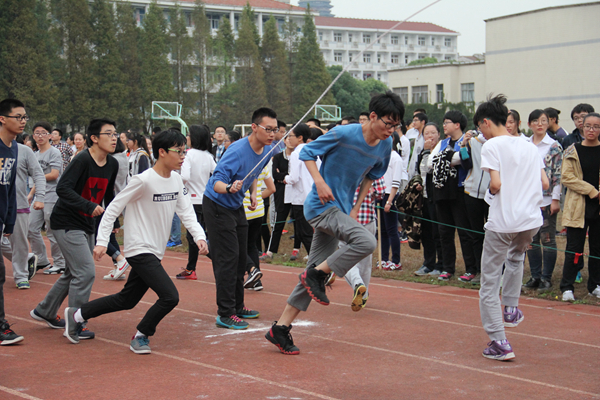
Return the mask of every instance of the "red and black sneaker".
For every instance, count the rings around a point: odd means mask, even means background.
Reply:
[[[281,353],[288,355],[299,355],[299,349],[294,345],[292,337],[290,333],[292,326],[276,325],[277,321],[275,321],[272,326],[270,330],[266,333],[265,338],[272,343],[278,347]]]
[[[306,289],[311,298],[320,304],[325,305],[329,305],[329,300],[326,295],[325,282],[327,280],[328,274],[323,271],[315,269],[317,265],[313,264],[300,274],[300,279],[301,283]]]

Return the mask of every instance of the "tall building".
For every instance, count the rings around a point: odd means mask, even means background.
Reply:
[[[331,9],[334,7],[330,4],[330,0],[299,0],[299,7],[307,8],[310,3],[311,10],[318,12],[320,16],[327,17],[331,17],[335,16],[331,13]]]

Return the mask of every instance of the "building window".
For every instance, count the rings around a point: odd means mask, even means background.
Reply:
[[[405,55],[404,60],[404,64],[407,65],[409,64],[409,56],[407,55]]]
[[[377,73],[377,80],[381,81],[381,76],[382,78],[381,74],[382,73]]]
[[[443,84],[437,84],[436,87],[436,99],[437,103],[442,103],[444,100]]]
[[[434,46],[435,44],[435,37],[431,37],[431,46]]]
[[[398,45],[399,43],[399,41],[398,36],[391,36],[390,41],[391,44],[394,45]]]
[[[474,83],[463,83],[465,84],[461,84],[461,101],[464,102],[473,102],[475,101],[474,96]]]
[[[352,62],[353,57],[352,53],[349,53],[349,62]]]
[[[423,59],[426,57],[424,55],[420,55],[419,54],[418,59]]]
[[[423,37],[419,36],[418,39],[418,45],[423,46],[425,46],[425,37]]]
[[[369,53],[365,53],[363,56],[363,62],[367,63],[371,63],[371,54]]]
[[[216,30],[220,29],[219,28],[220,20],[220,15],[216,14],[207,14],[207,19],[210,21],[211,29]]]
[[[378,53],[377,56],[377,63],[381,63],[381,54]]]
[[[369,35],[364,35],[363,33],[363,43],[369,44],[371,41],[371,36]]]
[[[419,103],[428,103],[428,88],[427,84],[422,86],[413,86],[412,89],[412,103],[418,104]]]
[[[348,34],[348,42],[351,43],[352,43],[353,39],[353,35],[352,34]]]
[[[391,56],[391,63],[394,64],[399,64],[399,56],[398,54],[394,54],[392,55]]]
[[[145,8],[141,7],[143,8],[136,8],[135,11],[135,17],[137,21],[138,25],[141,25],[145,16]]]
[[[447,47],[451,47],[452,45],[452,40],[453,39],[445,37],[447,38],[444,38],[444,46]]]
[[[334,38],[334,42],[340,42],[341,44],[342,40],[342,34],[340,33],[334,33],[333,38]]]
[[[319,41],[323,41],[323,33],[319,31],[318,34],[318,39]]]
[[[334,52],[334,61],[337,62],[341,62],[343,61],[343,57],[342,52]]]
[[[395,93],[400,97],[404,104],[407,104],[408,102],[408,87],[401,87],[399,88],[394,88],[393,91]]]
[[[185,13],[184,11],[184,15],[186,26],[187,27],[193,27],[192,13],[187,11]]]
[[[445,60],[448,61],[452,60],[452,56],[445,56]]]
[[[372,77],[372,74],[370,73],[363,73],[363,80],[366,80]]]
[[[407,45],[409,44],[409,41],[408,36],[404,36],[404,44]]]

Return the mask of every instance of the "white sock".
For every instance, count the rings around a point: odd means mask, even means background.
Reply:
[[[138,337],[145,336],[147,336],[139,331],[137,331],[134,337],[136,338]]]
[[[82,316],[81,309],[79,309],[75,312],[74,317],[74,318],[77,323],[81,323],[85,322],[85,320]]]

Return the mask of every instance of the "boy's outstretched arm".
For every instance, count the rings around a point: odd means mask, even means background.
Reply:
[[[330,188],[324,180],[319,171],[316,162],[317,161],[309,160],[304,161],[306,166],[314,181],[317,192],[320,200],[323,205],[330,201],[334,201],[335,199]]]

